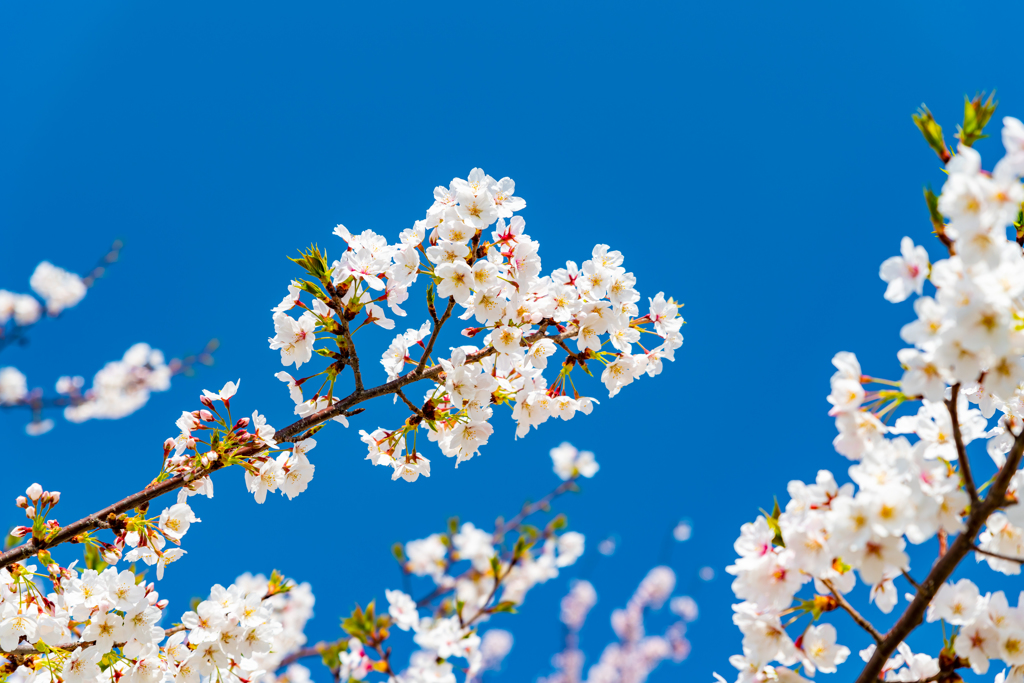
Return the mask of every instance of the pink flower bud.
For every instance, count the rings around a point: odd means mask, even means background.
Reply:
[[[27,498],[33,501],[37,501],[41,496],[43,492],[42,487],[37,483],[33,483],[26,491]]]
[[[462,335],[471,338],[478,334],[483,328],[475,327],[469,327],[471,328],[466,328],[462,330]]]
[[[33,505],[26,508],[25,514],[28,519],[34,520],[36,516],[36,509]]]
[[[157,607],[162,610],[166,608],[170,602],[166,599],[162,599],[164,600],[159,600],[156,604]]]
[[[16,526],[10,533],[10,535],[21,538],[30,534],[32,530],[30,527],[20,526]]]
[[[200,419],[205,422],[213,422],[214,418],[212,413],[206,410],[200,410],[199,415]]]
[[[28,505],[28,502],[26,496],[17,496],[16,503],[17,507],[25,509]]]
[[[165,454],[175,449],[175,440],[171,438],[167,438],[164,443],[163,447]]]
[[[203,395],[200,399],[201,403],[208,408],[213,409],[213,404],[212,400],[204,396]]]
[[[51,505],[55,506],[59,503],[61,495],[59,491],[50,492],[50,497]]]
[[[250,422],[250,417],[243,417],[238,420],[234,425],[233,430],[237,430],[241,428],[244,428],[248,426]]]

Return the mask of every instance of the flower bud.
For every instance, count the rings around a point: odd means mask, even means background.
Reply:
[[[25,513],[26,517],[31,520],[34,520],[36,516],[36,508],[33,506],[27,506]]]
[[[163,447],[165,455],[175,449],[175,440],[171,438],[167,438],[164,443]]]
[[[237,420],[233,428],[233,431],[238,429],[247,427],[250,422],[250,417],[244,417]]]
[[[157,607],[162,610],[166,608],[170,602],[166,599],[162,599],[164,600],[159,600],[156,604]]]
[[[209,409],[213,409],[213,401],[205,396],[200,397],[200,402]]]
[[[33,501],[37,501],[41,497],[43,490],[41,486],[37,483],[33,483],[26,491],[27,498]]]
[[[202,421],[207,422],[213,422],[214,418],[212,413],[206,410],[200,410],[199,413],[199,417]]]
[[[483,328],[477,327],[469,327],[471,328],[466,328],[462,330],[462,335],[471,338],[478,334]]]
[[[16,503],[17,507],[25,509],[28,505],[28,502],[26,496],[17,496]]]
[[[59,491],[49,492],[50,503],[52,506],[56,506],[59,503],[61,495]]]
[[[32,531],[31,527],[18,526],[11,529],[10,535],[20,538],[29,535]]]

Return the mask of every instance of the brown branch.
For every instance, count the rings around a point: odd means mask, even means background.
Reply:
[[[322,650],[327,648],[330,644],[322,641],[313,646],[302,648],[284,657],[278,665],[277,670],[284,668],[302,659],[315,656],[322,656]]]
[[[1024,454],[1024,430],[1021,435],[1017,436],[1004,464],[993,480],[989,492],[979,505],[972,507],[963,531],[949,547],[946,553],[937,560],[928,576],[924,581],[911,603],[879,645],[858,677],[855,683],[876,683],[885,663],[903,640],[922,622],[926,609],[936,594],[966,555],[974,549],[975,539],[990,515],[1006,503],[1005,494]]]
[[[9,651],[0,650],[0,655],[11,655],[17,657],[28,656],[42,654],[42,652],[38,650],[30,643],[23,643],[13,650]],[[95,641],[83,641],[79,642],[66,643],[51,647],[66,651],[72,651],[77,648],[85,648],[95,645]],[[184,631],[187,627],[181,624],[164,630],[164,637],[169,637],[174,634]],[[118,642],[113,644],[113,647],[123,647],[128,642]]]
[[[977,506],[979,499],[962,436],[958,418],[957,401],[961,384],[957,383],[951,387],[951,398],[945,401],[951,420],[954,439],[957,451],[961,474],[965,488],[970,497],[972,507]]]
[[[920,590],[920,584],[912,578],[912,577],[906,570],[902,570],[902,574],[904,577],[915,589]]]
[[[841,593],[835,589],[829,580],[821,579],[821,581],[830,591],[837,602],[845,611],[849,613],[853,620],[872,636],[877,644],[881,645],[883,641],[883,637],[879,631],[849,603]]]
[[[337,311],[342,332],[342,336],[345,341],[349,356],[346,363],[352,368],[354,385],[355,389],[353,393],[358,394],[363,391],[363,384],[358,357],[347,317],[347,310],[338,295],[337,290],[332,286],[328,286],[328,293],[331,295],[335,310]]]
[[[500,542],[504,535],[518,528],[526,518],[548,507],[552,501],[567,492],[576,488],[575,480],[579,477],[574,476],[561,484],[543,498],[535,503],[524,505],[519,513],[510,522],[495,525],[494,537],[496,542]]]
[[[1024,565],[1024,558],[1005,555],[986,550],[975,544],[972,548],[977,553],[998,559],[1013,562]]]
[[[422,409],[411,402],[400,389],[396,389],[396,394],[407,406],[411,411],[422,419],[427,419]]]
[[[64,527],[48,540],[42,542],[32,537],[24,544],[0,553],[0,569],[35,555],[41,550],[72,541],[79,535],[96,528],[112,514],[116,516],[131,510],[160,496],[169,493],[202,476],[206,476],[224,467],[225,458],[221,457],[202,473],[179,474],[144,489]],[[414,370],[389,382],[364,391],[356,391],[332,405],[303,418],[277,431],[274,438],[279,443],[291,442],[307,430],[340,415],[351,415],[358,411],[348,411],[351,407],[378,397],[393,393],[407,385],[425,379],[436,379],[443,369],[439,364],[426,371]],[[242,458],[258,454],[266,448],[260,446],[244,446],[231,453],[231,457]],[[466,363],[478,362],[496,352],[492,346],[467,356]],[[578,331],[574,326],[559,334],[547,338],[559,341],[576,335]],[[540,331],[525,338],[529,344],[544,336]]]
[[[419,373],[423,372],[425,365],[431,354],[436,341],[443,326],[450,317],[456,303],[453,297],[449,297],[447,307],[440,319],[435,318],[435,325],[421,358],[414,372]]]

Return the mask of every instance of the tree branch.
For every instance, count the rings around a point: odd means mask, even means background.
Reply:
[[[322,655],[322,650],[330,645],[322,641],[313,646],[302,648],[284,657],[278,665],[277,670],[284,668],[302,659],[310,657]]]
[[[1024,565],[1024,558],[1005,555],[986,550],[977,545],[975,545],[971,548],[976,552],[980,554],[1007,561],[1013,562]]]
[[[454,297],[449,297],[448,303],[445,311],[439,320],[435,318],[435,327],[430,337],[420,360],[414,372],[421,373],[423,370],[427,361],[433,350],[433,348],[443,326],[450,317],[455,305]]]
[[[842,594],[834,588],[830,581],[821,578],[821,582],[828,588],[839,605],[853,618],[855,622],[871,635],[879,646],[881,645],[884,639],[880,632],[848,602]]]
[[[965,556],[974,549],[975,538],[990,515],[1005,504],[1005,494],[1024,454],[1024,430],[1017,436],[1004,464],[995,477],[988,493],[979,505],[972,507],[967,519],[965,529],[949,547],[947,552],[938,559],[911,603],[877,648],[857,679],[855,683],[876,683],[885,664],[896,648],[923,620],[926,609],[942,585],[950,576]]]
[[[337,290],[332,286],[327,289],[332,298],[334,305],[339,317],[339,321],[342,331],[342,336],[345,341],[349,353],[349,357],[347,361],[348,365],[352,368],[354,385],[355,389],[353,393],[358,394],[363,391],[363,384],[358,357],[350,329],[347,314],[347,310],[337,292]]]
[[[174,491],[192,481],[224,467],[225,457],[220,457],[205,471],[176,475],[144,489],[60,529],[55,536],[47,541],[41,541],[31,538],[24,544],[0,553],[0,569],[35,555],[41,550],[72,541],[79,535],[96,528],[111,515],[122,514],[167,493]],[[356,391],[333,405],[300,419],[276,432],[274,438],[279,443],[291,442],[307,430],[340,415],[351,415],[349,408],[377,397],[393,393],[407,385],[425,379],[436,379],[443,369],[439,364],[429,369],[419,372],[415,370],[382,385],[363,391]],[[244,446],[231,453],[232,457],[242,458],[256,455],[266,449],[261,446]],[[495,353],[493,346],[467,356],[466,363],[477,362]],[[559,334],[547,338],[557,342],[575,336],[578,332],[574,326]],[[528,344],[544,336],[541,331],[524,338]]]
[[[42,654],[32,643],[23,643],[13,650],[9,651],[0,650],[0,655],[18,657]],[[68,651],[72,651],[77,648],[85,648],[95,645],[95,641],[83,641],[61,644],[53,647]],[[164,630],[164,637],[169,637],[174,634],[186,630],[186,626],[180,624]],[[115,642],[112,647],[122,647],[128,643],[125,642]]]
[[[957,401],[960,388],[960,383],[951,386],[951,398],[945,401],[951,420],[954,439],[958,455],[961,476],[966,490],[970,497],[972,507],[976,507],[979,501],[979,497],[972,474],[969,461],[963,441],[958,418]]]

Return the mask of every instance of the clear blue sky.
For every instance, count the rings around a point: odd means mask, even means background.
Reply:
[[[607,617],[660,557],[666,532],[680,516],[694,520],[694,539],[672,549],[671,562],[701,606],[689,662],[660,671],[652,680],[710,680],[711,669],[732,675],[725,658],[739,649],[725,568],[738,528],[796,477],[808,480],[823,466],[845,478],[825,400],[834,352],[856,351],[871,374],[895,376],[899,329],[912,309],[885,303],[876,270],[906,233],[925,241],[929,227],[920,187],[943,182],[937,162],[910,122],[910,113],[925,100],[952,134],[964,94],[998,87],[1001,114],[1024,115],[1017,46],[983,27],[1020,25],[1020,6],[992,6],[982,15],[969,3],[553,3],[446,5],[383,3],[5,3],[0,11],[0,287],[22,291],[40,259],[84,272],[115,237],[126,241],[122,259],[79,307],[33,331],[31,347],[6,351],[1,359],[48,388],[60,373],[91,374],[139,340],[174,354],[196,350],[211,336],[223,341],[215,366],[159,395],[142,411],[120,423],[59,424],[42,439],[25,437],[20,416],[0,415],[6,450],[0,500],[6,505],[34,479],[65,494],[58,519],[68,522],[149,481],[159,464],[160,444],[199,391],[242,377],[241,400],[273,416],[291,409],[265,338],[273,332],[270,313],[295,270],[283,256],[315,240],[338,253],[335,223],[395,236],[429,206],[431,189],[476,167],[516,180],[530,231],[541,242],[545,268],[584,258],[599,241],[622,251],[644,294],[663,290],[686,302],[685,345],[661,377],[632,385],[590,417],[545,426],[518,442],[504,420],[484,455],[455,471],[439,456],[429,481],[392,483],[366,463],[355,429],[377,427],[375,411],[318,437],[316,478],[302,497],[255,506],[237,471],[218,476],[216,501],[196,506],[203,520],[185,539],[189,557],[173,567],[162,591],[180,610],[212,580],[228,584],[240,571],[277,569],[313,584],[318,600],[310,638],[335,638],[340,615],[401,582],[388,547],[441,529],[452,513],[485,524],[556,485],[546,451],[564,439],[597,452],[602,471],[562,508],[590,543],[581,568],[593,563],[598,539],[618,533],[620,551],[589,571],[601,597],[582,642],[592,658],[611,635]],[[498,681],[528,681],[549,671],[548,656],[559,648],[558,602],[575,570],[531,593],[520,615],[494,621],[517,635],[514,657]],[[856,649],[867,643],[841,618],[840,639]],[[719,572],[709,584],[695,578],[703,564]],[[979,148],[993,162],[999,145],[985,140]]]

